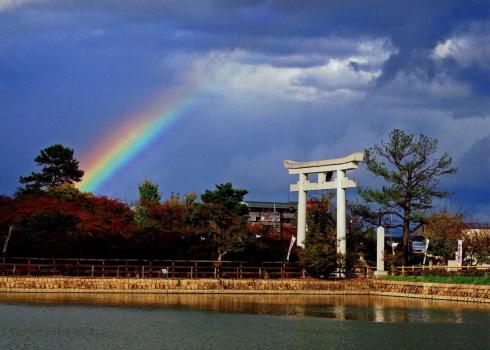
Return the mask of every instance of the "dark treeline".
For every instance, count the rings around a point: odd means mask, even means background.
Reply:
[[[122,201],[79,191],[74,184],[82,180],[84,173],[80,168],[72,149],[57,144],[43,149],[34,160],[41,170],[19,178],[20,186],[13,197],[0,196],[0,237],[4,243],[4,256],[20,257],[176,259],[196,260],[200,259],[215,260],[233,259],[254,262],[275,260],[280,261],[285,259],[289,245],[289,240],[281,240],[272,235],[268,227],[248,223],[248,208],[243,201],[247,191],[233,188],[231,183],[217,185],[215,189],[206,191],[199,197],[193,193],[184,196],[174,195],[163,201],[157,184],[147,180],[139,186],[139,200],[131,206]],[[297,258],[293,251],[292,259]]]
[[[73,150],[60,145],[53,145],[41,151],[35,160],[41,171],[20,177],[20,186],[13,197],[0,196],[0,236],[9,257],[119,258],[207,260],[284,261],[288,252],[290,235],[283,235],[284,241],[275,236],[266,225],[248,223],[248,209],[243,200],[247,190],[233,188],[231,183],[221,184],[199,196],[193,193],[182,196],[173,195],[163,201],[157,184],[145,180],[139,187],[139,199],[131,207],[122,201],[79,191],[74,185],[82,180],[84,173],[78,166]],[[451,158],[445,154],[437,156],[437,140],[421,135],[417,137],[398,130],[392,130],[387,141],[365,150],[364,158],[367,169],[384,184],[378,188],[359,188],[359,201],[349,204],[347,235],[348,256],[339,256],[336,252],[336,227],[335,208],[331,205],[332,196],[328,194],[309,204],[307,219],[308,230],[305,249],[292,249],[291,261],[300,260],[310,273],[326,277],[339,268],[347,270],[357,264],[375,263],[375,237],[373,228],[380,225],[401,233],[402,239],[396,250],[388,245],[385,250],[393,253],[384,257],[387,264],[415,263],[420,257],[410,253],[410,240],[423,224],[430,228],[432,255],[447,260],[453,255],[455,241],[462,233],[460,218],[450,213],[443,214],[456,220],[438,220],[437,214],[429,213],[435,199],[447,197],[448,193],[438,189],[441,176],[454,173]],[[473,249],[474,261],[481,261],[488,249],[486,236],[469,246],[483,249]],[[450,231],[439,223],[454,222]]]
[[[206,191],[198,201],[195,194],[190,194],[182,197],[175,195],[162,202],[158,200],[152,202],[145,197],[145,185],[156,185],[146,182],[140,188],[140,200],[132,207],[121,201],[81,192],[70,184],[51,186],[47,190],[29,194],[25,193],[12,197],[0,196],[0,230],[3,243],[10,226],[14,227],[8,244],[7,255],[13,257],[130,258],[161,259],[200,259],[219,260],[226,259],[256,261],[284,260],[287,252],[289,241],[282,241],[271,235],[266,227],[249,225],[247,221],[248,211],[242,200],[247,191],[234,189],[231,184],[218,185],[215,190]]]

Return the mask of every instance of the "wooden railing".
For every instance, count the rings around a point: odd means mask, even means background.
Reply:
[[[423,266],[425,265],[417,266],[414,265],[410,266],[398,266],[396,269],[397,274],[404,275],[413,275],[421,272],[425,272],[430,273],[431,271],[435,272],[440,271],[446,271],[450,273],[457,273],[459,272],[463,274],[472,271],[481,271],[485,272],[490,273],[490,266],[478,266],[480,265],[472,266],[451,266],[443,265]]]
[[[298,264],[279,262],[264,262],[260,264],[252,264],[240,261],[223,261],[195,260],[191,261],[177,260],[130,260],[108,259],[52,259],[30,258],[13,258],[0,263],[0,273],[4,276],[64,276],[97,277],[125,277],[148,278],[274,278],[299,278],[305,276],[302,267]]]

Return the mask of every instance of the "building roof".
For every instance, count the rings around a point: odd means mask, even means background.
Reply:
[[[276,208],[277,209],[288,209],[292,208],[296,209],[297,207],[297,203],[295,202],[276,202],[256,201],[247,201],[243,202],[249,207],[251,208],[272,209]]]
[[[468,223],[464,223],[464,227],[467,229],[490,229],[490,223],[470,222]]]

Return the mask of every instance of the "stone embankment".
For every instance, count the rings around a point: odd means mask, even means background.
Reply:
[[[279,280],[263,279],[158,279],[132,278],[95,278],[61,277],[0,277],[0,291],[9,293],[22,292],[61,293],[162,293],[175,294],[179,293],[234,294],[319,294],[397,296],[416,298],[449,300],[490,303],[490,286],[484,285],[473,285],[390,281],[371,279],[356,279],[336,281],[330,281],[310,279],[283,279]]]

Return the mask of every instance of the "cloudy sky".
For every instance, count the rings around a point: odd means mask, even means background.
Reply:
[[[288,193],[288,184],[296,179],[289,177],[282,165],[284,158],[299,161],[340,157],[378,143],[394,128],[438,138],[440,151],[450,153],[460,171],[442,183],[453,195],[447,205],[481,217],[490,217],[490,6],[487,1],[394,1],[198,0],[0,0],[0,193],[11,194],[17,186],[18,177],[35,169],[33,159],[42,148],[58,142],[73,148],[83,167],[120,125],[126,124],[147,106],[170,95],[178,88],[194,98],[172,123],[97,189],[97,193],[132,201],[137,195],[137,184],[148,178],[158,183],[165,196],[173,192],[200,192],[226,180],[250,190],[249,199],[282,201],[296,198]],[[351,175],[362,185],[368,185],[373,179],[361,168]]]

